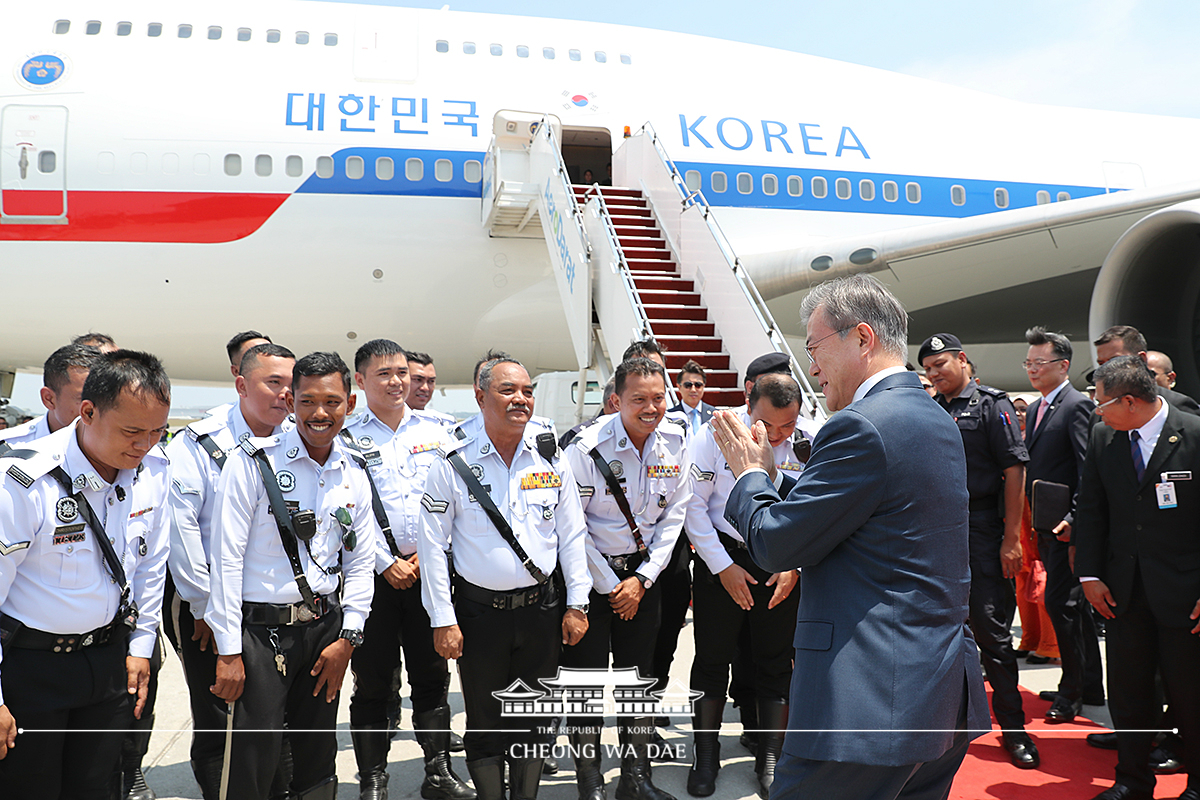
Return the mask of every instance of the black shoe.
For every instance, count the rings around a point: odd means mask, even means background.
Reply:
[[[146,784],[144,776],[140,766],[136,766],[131,769],[127,769],[124,774],[124,780],[125,800],[156,800],[156,793]]]
[[[661,763],[669,763],[675,760],[673,749],[656,729],[650,736],[649,744],[651,757],[653,761]]]
[[[1058,699],[1059,693],[1054,690],[1042,690],[1038,695],[1041,700],[1047,701],[1053,703]]]
[[[1152,770],[1157,774],[1173,774],[1179,772],[1183,769],[1183,764],[1179,757],[1163,746],[1161,745],[1152,750],[1149,759],[1149,764]]]
[[[1153,800],[1153,792],[1148,792],[1136,791],[1122,784],[1115,784],[1114,786],[1095,796],[1091,800]]]
[[[620,776],[614,795],[615,800],[676,800],[672,795],[653,784],[651,776],[651,761],[649,755],[650,732],[653,728],[652,719],[648,717],[631,719],[619,728],[620,741],[627,754],[622,758]]]
[[[551,757],[548,757],[543,760],[542,767],[542,774],[547,775],[555,775],[559,770],[559,764],[555,758]]]
[[[420,787],[420,796],[426,800],[476,800],[476,791],[453,772],[449,751],[449,737],[450,709],[446,704],[426,712],[414,713],[413,718],[417,741],[423,749],[425,777]]]
[[[1088,734],[1086,737],[1087,744],[1097,748],[1108,750],[1116,750],[1118,746],[1117,735],[1115,732]]]
[[[450,733],[449,746],[449,752],[465,752],[465,746],[462,737],[453,731]]]
[[[1082,709],[1082,702],[1078,701],[1072,702],[1060,696],[1056,699],[1051,707],[1046,713],[1045,718],[1047,722],[1052,723],[1072,722]]]
[[[1014,655],[1019,659],[1025,659],[1030,655],[1032,651],[1026,650],[1021,650],[1017,649],[1019,650],[1014,650]]]
[[[694,704],[695,714],[693,725],[694,734],[693,755],[694,762],[688,773],[687,782],[687,792],[694,797],[709,797],[715,792],[715,784],[720,767],[720,751],[719,734],[725,698],[702,697]],[[755,720],[757,724],[757,708],[755,708]],[[750,734],[756,739],[757,734]]]
[[[1021,769],[1036,769],[1040,764],[1040,757],[1036,746],[1029,735],[1023,731],[1019,733],[1006,733],[1002,735],[1002,744],[1008,753],[1013,765]]]
[[[1025,659],[1027,664],[1034,665],[1050,664],[1051,658],[1049,657],[1034,654],[1030,654]]]

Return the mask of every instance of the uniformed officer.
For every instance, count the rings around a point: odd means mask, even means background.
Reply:
[[[288,403],[297,427],[281,435],[247,440],[225,466],[218,485],[210,576],[211,596],[205,616],[219,651],[213,692],[233,707],[235,738],[228,779],[229,798],[265,799],[279,759],[283,728],[286,721],[294,760],[292,791],[300,800],[331,800],[338,790],[335,772],[337,696],[354,647],[359,645],[372,598],[376,531],[367,476],[347,456],[337,441],[346,414],[354,408],[349,369],[337,354],[317,352],[296,361]]]
[[[100,356],[100,352],[94,348],[82,345],[67,345],[57,349],[43,364],[43,387],[40,391],[40,398],[48,412],[21,425],[0,432],[0,456],[8,450],[33,441],[65,427],[78,417],[82,399],[82,389],[91,367]]]
[[[290,350],[272,343],[252,346],[241,359],[236,382],[239,402],[222,412],[191,424],[166,447],[170,460],[171,547],[168,565],[179,600],[168,613],[168,625],[173,628],[190,695],[194,731],[191,748],[191,767],[205,800],[218,800],[225,735],[227,705],[210,691],[215,679],[217,656],[210,629],[204,618],[210,600],[210,570],[217,486],[224,466],[243,442],[252,437],[268,437],[282,433],[295,358]]]
[[[394,693],[393,672],[400,666],[402,648],[410,682],[414,726],[425,757],[425,777],[419,790],[426,800],[472,800],[476,793],[451,770],[449,751],[450,713],[446,692],[449,674],[446,661],[434,649],[431,622],[421,602],[420,564],[417,549],[419,514],[428,470],[447,431],[431,418],[414,413],[406,404],[409,376],[406,352],[394,341],[376,339],[361,345],[355,356],[355,382],[365,395],[368,408],[348,422],[343,435],[371,476],[377,515],[382,510],[381,535],[376,544],[375,585],[372,609],[364,630],[364,644],[353,654],[354,690],[350,705],[351,736],[358,764],[361,800],[377,800],[386,796],[389,741],[387,702]]]
[[[430,468],[422,501],[419,553],[422,573],[422,598],[434,628],[434,646],[444,658],[458,658],[468,729],[464,737],[469,770],[480,800],[499,800],[504,797],[503,774],[506,752],[510,762],[510,799],[531,800],[536,797],[545,749],[544,736],[531,728],[531,718],[504,716],[497,694],[521,681],[531,688],[556,673],[560,643],[576,644],[587,630],[586,603],[590,584],[584,547],[584,521],[577,488],[565,457],[557,451],[552,432],[529,429],[534,389],[525,368],[510,358],[483,365],[476,390],[482,424],[462,439],[453,438]],[[447,552],[452,546],[455,572],[453,604]],[[568,610],[563,614],[563,588],[551,576],[561,566]]]
[[[1010,628],[1016,603],[1013,579],[1021,567],[1020,523],[1024,504],[1024,471],[1028,456],[1013,406],[1005,392],[974,382],[959,338],[942,332],[923,341],[917,356],[938,393],[936,400],[953,416],[962,434],[966,455],[969,502],[971,584],[969,602],[969,620],[992,690],[993,714],[1003,730],[1002,742],[1014,765],[1023,769],[1034,769],[1041,763],[1036,745],[1024,730],[1024,711],[1018,687],[1018,669]]]
[[[148,354],[120,349],[95,361],[83,387],[79,419],[0,461],[0,642],[4,653],[0,713],[0,781],[5,798],[108,798],[116,791],[123,732],[142,715],[161,612],[168,544],[167,459],[157,444],[167,424],[171,386],[159,360]]]
[[[644,357],[623,362],[615,372],[617,413],[584,430],[566,452],[579,485],[588,526],[587,551],[593,586],[589,603],[589,634],[563,654],[563,665],[573,668],[606,669],[612,654],[612,668],[636,667],[643,678],[652,676],[653,655],[661,619],[661,591],[656,581],[672,555],[684,521],[687,462],[684,448],[686,423],[663,422],[666,409],[666,373],[661,365]],[[616,796],[620,800],[665,800],[672,797],[652,784],[648,746],[654,732],[652,716],[620,719],[619,736],[626,749]],[[577,778],[580,800],[599,800],[605,796],[598,747],[602,719],[573,720]]]
[[[457,419],[451,415],[427,407],[436,389],[436,369],[431,356],[425,353],[410,351],[406,353],[410,367],[410,390],[406,400],[410,408],[421,412],[441,421],[444,425],[453,426]]]
[[[736,480],[706,425],[690,446],[691,467],[689,471],[686,530],[698,556],[693,591],[694,636],[706,646],[697,647],[691,670],[691,690],[704,693],[696,700],[694,764],[688,775],[688,793],[702,798],[713,794],[720,763],[719,734],[731,664],[747,629],[758,722],[763,732],[758,735],[755,769],[763,798],[768,797],[786,728],[792,667],[794,622],[799,598],[796,571],[770,574],[753,563],[742,537],[724,517],[726,501]],[[794,478],[804,469],[794,450],[794,434],[800,407],[800,388],[794,378],[785,374],[766,374],[757,379],[749,397],[749,414],[740,414],[748,427],[761,422],[774,452],[777,469]]]

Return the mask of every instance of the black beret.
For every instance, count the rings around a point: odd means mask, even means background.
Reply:
[[[928,356],[948,351],[962,351],[963,347],[958,337],[948,333],[939,333],[926,339],[920,347],[918,355],[918,364],[922,364]]]
[[[746,370],[744,381],[753,381],[763,374],[790,372],[789,366],[790,362],[789,356],[784,353],[774,352],[757,357],[751,361]]]

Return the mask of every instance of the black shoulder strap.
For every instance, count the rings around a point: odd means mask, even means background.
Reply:
[[[489,493],[479,482],[461,455],[455,452],[448,455],[447,459],[465,483],[469,491],[486,513],[501,536],[511,548],[523,565],[539,586],[548,581],[548,576],[538,568],[517,540],[510,526],[496,506]]]
[[[227,454],[216,444],[208,433],[197,434],[196,441],[210,456],[217,465],[219,470],[223,470],[225,464],[227,459]]]
[[[394,537],[389,519],[365,457],[349,432],[344,429],[339,434],[348,446],[348,453],[353,461],[361,467],[366,474],[371,491],[373,512],[387,544],[394,558],[403,558]]]
[[[638,552],[645,555],[648,549],[643,540],[622,486],[597,448],[593,447],[588,453],[596,464],[626,520],[637,547]]]
[[[255,449],[252,456],[259,469],[283,546],[293,570],[294,576],[304,603],[314,615],[320,616],[315,594],[308,583],[299,557],[298,539],[292,528],[291,516],[279,487],[277,477],[264,452],[260,449]]]
[[[13,451],[14,453],[12,446],[7,443],[7,441],[0,440],[0,457],[14,457],[11,455]]]

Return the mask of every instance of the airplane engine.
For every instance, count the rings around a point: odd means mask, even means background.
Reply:
[[[1172,358],[1177,376],[1177,389],[1192,396],[1200,394],[1200,199],[1172,205],[1147,215],[1128,229],[1114,245],[1105,260],[1094,285],[1089,314],[1089,336],[1093,341],[1107,328],[1116,324],[1132,325],[1143,333],[1152,349],[1164,351]]]

